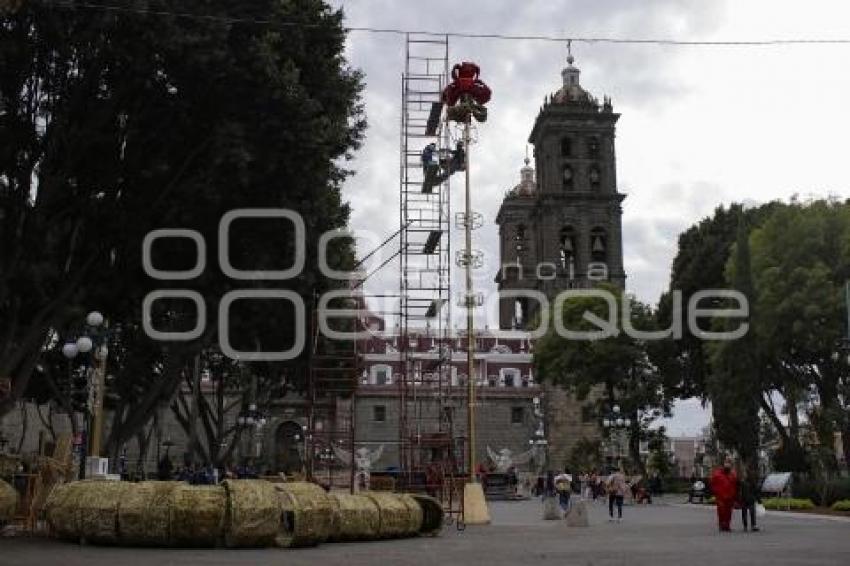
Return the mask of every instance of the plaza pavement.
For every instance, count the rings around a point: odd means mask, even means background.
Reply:
[[[357,543],[333,543],[310,549],[288,550],[135,549],[81,546],[44,539],[0,539],[0,566],[77,566],[194,565],[213,566],[230,564],[287,566],[302,565],[388,566],[393,565],[557,565],[597,566],[610,565],[699,566],[764,565],[768,566],[832,564],[845,566],[850,564],[850,520],[771,513],[764,519],[760,533],[742,533],[739,514],[735,516],[734,533],[722,534],[716,531],[713,508],[680,505],[681,498],[669,498],[664,502],[650,506],[626,506],[623,523],[608,523],[606,506],[599,503],[590,505],[591,526],[587,528],[568,528],[562,521],[542,521],[540,502],[491,502],[492,526],[470,527],[461,533],[453,526],[447,527],[440,537]]]

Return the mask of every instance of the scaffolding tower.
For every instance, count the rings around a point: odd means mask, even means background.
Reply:
[[[304,439],[307,480],[326,484],[329,488],[344,487],[354,491],[355,464],[354,466],[356,398],[359,377],[362,369],[362,345],[360,340],[335,339],[322,333],[319,326],[320,308],[318,295],[313,305],[310,329],[311,334],[306,416],[307,422]],[[341,298],[329,307],[349,309],[351,315],[341,319],[341,324],[333,330],[349,332],[363,331],[362,313],[366,300],[361,296],[361,300]],[[348,473],[340,476],[337,461],[340,454],[347,454],[348,461],[343,464]]]
[[[422,150],[430,143],[436,144],[435,160],[445,163],[450,157],[451,133],[443,115],[442,91],[449,82],[449,38],[407,33],[405,49],[405,66],[402,78],[402,108],[400,140],[399,318],[398,322],[400,371],[397,381],[398,395],[400,481],[404,489],[434,491],[437,484],[444,497],[451,497],[451,485],[457,472],[457,455],[462,453],[453,432],[453,414],[451,394],[451,250],[450,237],[451,221],[449,176],[423,170]]]

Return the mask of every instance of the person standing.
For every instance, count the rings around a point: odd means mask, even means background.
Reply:
[[[738,494],[738,479],[732,467],[732,462],[730,458],[726,458],[722,467],[717,469],[712,473],[710,485],[715,498],[716,504],[719,528],[721,532],[731,532],[731,517],[735,501]]]
[[[599,495],[599,477],[595,468],[591,474],[589,479],[591,491],[591,495],[594,502],[598,499]]]
[[[629,488],[627,484],[625,474],[622,466],[610,476],[608,483],[609,507],[609,521],[614,521],[614,507],[617,506],[617,522],[622,521],[622,511],[624,498]]]
[[[572,477],[567,468],[564,473],[558,475],[555,479],[555,488],[557,492],[560,506],[563,513],[565,514],[569,511],[572,487],[571,482]]]
[[[751,532],[759,532],[756,521],[756,503],[761,503],[760,493],[756,475],[752,469],[743,469],[743,477],[739,483],[739,488],[738,497],[741,506],[742,520],[745,533],[748,529],[748,517],[750,520]]]

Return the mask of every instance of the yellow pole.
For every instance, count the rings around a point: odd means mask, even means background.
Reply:
[[[468,468],[472,482],[477,482],[475,450],[475,377],[474,354],[475,350],[474,327],[474,310],[472,272],[472,216],[470,186],[470,116],[464,124],[465,172],[465,247],[466,257],[465,276],[466,280],[467,336],[468,416],[467,430],[468,434]]]
[[[476,456],[475,411],[475,369],[474,360],[475,350],[474,327],[474,310],[476,301],[474,301],[472,275],[473,263],[472,242],[473,216],[471,204],[470,165],[470,135],[471,115],[464,124],[465,170],[466,185],[465,190],[465,258],[467,325],[467,346],[468,402],[467,413],[468,459],[469,481],[464,487],[463,506],[463,521],[468,525],[485,525],[490,523],[490,515],[482,485],[478,482],[475,472]]]

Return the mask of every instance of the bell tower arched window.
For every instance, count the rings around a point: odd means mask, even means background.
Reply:
[[[572,157],[572,140],[568,137],[563,137],[560,142],[560,149],[562,157]]]
[[[526,229],[524,224],[518,224],[516,228],[516,232],[514,238],[514,244],[515,250],[518,256],[523,254],[525,250],[526,234]]]
[[[599,138],[596,136],[592,136],[587,139],[587,152],[589,157],[594,158],[598,157],[600,154],[601,147]]]
[[[568,269],[574,260],[576,248],[576,243],[575,232],[573,228],[568,226],[561,229],[559,236],[559,243],[560,265],[562,269]]]
[[[600,227],[596,227],[591,230],[590,237],[590,253],[592,261],[596,262],[607,263],[608,253],[607,233],[605,229]]]
[[[565,165],[562,170],[562,181],[564,190],[572,190],[573,186],[574,176],[572,167],[569,165]]]
[[[599,189],[601,182],[601,173],[600,169],[598,165],[595,164],[590,167],[588,174],[588,178],[591,189],[595,190]]]

